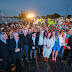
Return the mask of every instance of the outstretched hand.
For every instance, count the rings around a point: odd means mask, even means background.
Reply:
[[[0,60],[1,61],[3,61],[2,57]]]

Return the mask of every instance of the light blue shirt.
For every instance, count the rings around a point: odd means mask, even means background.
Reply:
[[[40,34],[39,38],[38,45],[43,45],[44,43],[43,35],[42,37]]]
[[[1,41],[5,43],[6,44],[7,44],[6,40],[3,40],[1,37]]]
[[[35,37],[32,37],[32,39],[35,47]]]
[[[16,41],[15,39],[16,43],[16,48],[18,48],[18,45],[19,37]]]
[[[71,37],[68,33],[67,35],[67,38]]]

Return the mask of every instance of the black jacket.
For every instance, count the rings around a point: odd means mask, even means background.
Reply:
[[[27,34],[28,38],[31,38],[32,36],[32,32],[31,34]]]
[[[14,53],[16,46],[16,42],[14,38],[13,37],[10,41],[10,49],[12,53]],[[18,48],[20,48],[20,52],[22,47],[23,49],[23,44],[21,38],[19,38],[18,44]]]
[[[29,39],[31,38],[28,37],[28,33],[25,37],[23,34],[19,37],[22,39],[23,49],[25,45],[29,45]]]
[[[70,46],[71,50],[72,48],[72,36],[70,37],[69,38],[68,45],[66,46]]]
[[[11,44],[10,46],[10,44],[11,38],[10,40],[10,35],[9,34],[7,41],[10,49]]]
[[[31,50],[34,45],[35,49],[37,49],[38,45],[38,38],[36,36],[35,41],[35,47],[32,39],[32,36],[29,40],[29,46]]]
[[[0,58],[6,59],[5,58],[10,56],[10,49],[8,43],[6,44],[0,40]]]

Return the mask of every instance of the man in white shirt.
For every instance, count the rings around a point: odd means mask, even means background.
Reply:
[[[42,52],[44,41],[44,36],[45,38],[44,34],[44,30],[42,30],[41,29],[40,34],[38,37],[38,47],[37,51],[39,56],[43,55],[42,54]],[[40,54],[39,51],[39,47],[40,49]]]

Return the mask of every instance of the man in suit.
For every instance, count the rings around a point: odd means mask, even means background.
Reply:
[[[9,35],[7,41],[10,49],[11,44],[10,43],[11,39],[14,38],[13,33],[12,31],[9,31]],[[12,54],[11,53],[11,55],[12,55]]]
[[[22,29],[23,28],[19,28],[19,37],[23,34]]]
[[[23,33],[20,37],[21,37],[23,46],[22,51],[22,61],[24,58],[23,59],[24,53],[24,49],[26,53],[26,57],[25,58],[27,62],[29,62],[28,57],[29,45],[29,39],[27,31],[27,29],[25,29],[24,28]]]
[[[30,28],[28,32],[28,37],[31,38],[32,36],[32,30]]]
[[[36,36],[36,33],[34,32],[33,31],[32,36],[29,43],[30,49],[30,58],[32,61],[32,55],[34,51],[34,53],[33,57],[35,61],[36,55],[36,51],[38,44],[38,40]]]
[[[66,62],[67,64],[69,60],[72,55],[72,29],[70,32],[71,37],[69,37],[69,42],[68,40],[67,48],[70,50],[67,50],[67,57]],[[72,65],[72,60],[71,63]]]
[[[23,48],[21,37],[20,39],[17,32],[14,33],[14,38],[11,39],[10,44],[11,45],[10,48],[11,52],[13,56],[13,62],[16,67],[16,63],[17,61],[16,60],[18,55],[19,63],[20,64],[22,64],[22,57],[21,59],[22,53],[21,54],[22,46]]]
[[[9,33],[8,39],[12,39],[13,37],[13,32],[11,30]]]
[[[0,59],[3,59],[3,68],[5,72],[7,72],[7,62],[9,63],[9,67],[11,65],[10,54],[10,50],[8,44],[6,40],[7,39],[7,35],[5,33],[1,32],[0,35]]]

